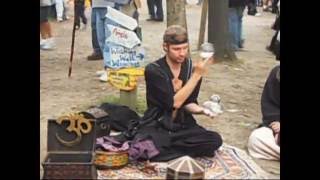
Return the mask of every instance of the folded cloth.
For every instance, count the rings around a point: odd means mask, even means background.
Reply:
[[[132,142],[129,151],[129,156],[130,160],[136,160],[140,158],[146,159],[150,159],[155,156],[159,154],[160,153],[158,149],[155,146],[152,140],[146,139],[142,140],[137,140]]]
[[[97,148],[102,147],[104,150],[109,151],[116,152],[123,151],[127,151],[129,148],[129,141],[127,141],[123,143],[121,143],[117,141],[112,137],[108,136],[102,136],[104,137],[97,138],[96,142],[96,146]]]
[[[155,146],[152,140],[148,139],[144,139],[139,138],[135,139],[132,141],[126,141],[122,143],[117,140],[113,137],[109,136],[102,136],[104,137],[97,138],[96,141],[96,149],[101,148],[103,148],[103,150],[108,151],[115,152],[128,151],[130,160],[136,160],[140,158],[145,159],[150,159],[160,153],[158,149]]]

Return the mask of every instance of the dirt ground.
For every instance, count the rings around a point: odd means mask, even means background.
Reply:
[[[198,100],[201,103],[208,99],[212,94],[219,94],[225,107],[225,112],[221,115],[213,120],[202,116],[196,116],[200,124],[209,129],[215,130],[221,134],[225,143],[235,146],[246,151],[247,140],[251,132],[261,121],[260,100],[262,89],[269,72],[275,65],[279,63],[271,53],[265,50],[265,47],[270,41],[274,32],[270,28],[275,18],[274,14],[262,12],[262,16],[258,17],[249,16],[245,15],[243,19],[243,28],[245,40],[244,50],[236,53],[239,60],[235,62],[221,62],[213,65],[209,68],[209,72],[204,78]],[[41,148],[40,161],[44,159],[47,149],[47,119],[56,118],[64,113],[84,110],[91,105],[97,105],[102,99],[108,95],[112,95],[119,96],[119,90],[106,83],[100,82],[95,75],[95,72],[103,68],[103,61],[87,61],[86,58],[92,51],[91,42],[91,30],[89,25],[86,30],[76,32],[75,49],[74,55],[72,77],[68,78],[68,70],[71,42],[72,26],[73,20],[60,23],[53,21],[52,26],[57,46],[55,50],[51,51],[40,51],[40,122],[41,126],[40,133]],[[166,27],[166,22],[150,22],[145,20],[148,16],[146,1],[142,0],[142,7],[140,10],[140,21],[139,23],[142,28],[143,40],[143,44],[146,54],[146,63],[154,60],[163,55],[161,44],[162,35]],[[196,56],[198,52],[196,49],[200,24],[200,19],[201,7],[194,5],[187,5],[187,15],[188,31],[191,41],[191,55]],[[270,173],[270,178],[280,178],[280,162],[271,161],[255,160],[261,167]],[[143,78],[138,86],[138,96],[145,96],[145,87]],[[90,23],[90,8],[86,13]],[[164,13],[166,14],[166,6],[164,0]],[[42,168],[40,164],[41,173],[42,175]]]

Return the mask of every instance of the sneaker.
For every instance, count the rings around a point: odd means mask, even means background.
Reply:
[[[58,16],[57,20],[58,22],[62,22],[63,20],[63,18],[59,18]]]
[[[257,17],[261,16],[261,13],[256,13],[255,16]]]
[[[150,16],[147,20],[146,18],[146,21],[155,21],[155,17]]]
[[[163,22],[163,18],[155,18],[154,21],[161,22]]]
[[[45,39],[41,39],[40,42],[40,48],[45,44],[47,40]]]
[[[99,80],[103,82],[108,82],[108,76],[106,71],[100,76]]]
[[[54,39],[52,38],[48,38],[48,40],[47,38],[45,42],[41,47],[41,49],[44,50],[53,50],[55,46]]]
[[[103,70],[100,70],[102,71],[97,71],[96,74],[97,76],[101,76],[107,71]]]
[[[102,60],[103,59],[103,55],[100,53],[94,53],[96,52],[93,53],[87,57],[87,60],[91,61],[96,60]]]

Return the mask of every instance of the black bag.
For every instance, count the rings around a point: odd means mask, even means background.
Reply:
[[[129,108],[129,107],[121,105],[112,104],[108,103],[105,103],[101,105],[100,104],[99,108],[105,110],[103,111],[107,112],[111,120],[110,123],[111,129],[113,129],[117,131],[126,131],[128,128],[129,122],[132,120],[139,120],[140,118],[138,114],[134,111]]]
[[[140,118],[138,114],[134,111],[129,108],[130,107],[119,105],[107,103],[105,103],[97,107],[92,107],[85,111],[79,113],[83,115],[84,115],[85,118],[91,119],[95,119],[97,123],[96,130],[97,137],[99,137],[106,136],[110,134],[111,129],[118,131],[127,131],[129,128],[129,126],[133,126],[135,125],[131,122],[137,122]]]
[[[132,140],[137,133],[138,133],[140,128],[145,127],[156,127],[166,129],[166,130],[174,132],[182,128],[182,125],[179,123],[174,123],[172,119],[170,114],[166,112],[162,112],[156,107],[147,110],[142,118],[138,119],[133,119],[129,121],[127,130],[123,132],[124,136],[129,140]]]

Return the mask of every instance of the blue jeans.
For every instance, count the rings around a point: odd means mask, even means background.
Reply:
[[[101,52],[103,52],[105,48],[105,41],[111,34],[107,27],[107,24],[117,25],[115,22],[105,17],[105,16],[107,12],[107,8],[102,8],[98,7],[100,8],[92,8],[92,22],[95,21],[92,24],[92,27],[94,23],[95,25],[93,28],[95,28],[96,32],[96,39],[97,41]],[[94,50],[96,48],[95,44],[94,46]],[[93,38],[92,38],[93,40],[95,39]]]
[[[245,8],[244,6],[242,7],[229,8],[229,19],[228,17],[229,23],[229,30],[231,42],[231,47],[234,49],[238,49],[241,44],[242,39],[242,21],[243,13]]]

